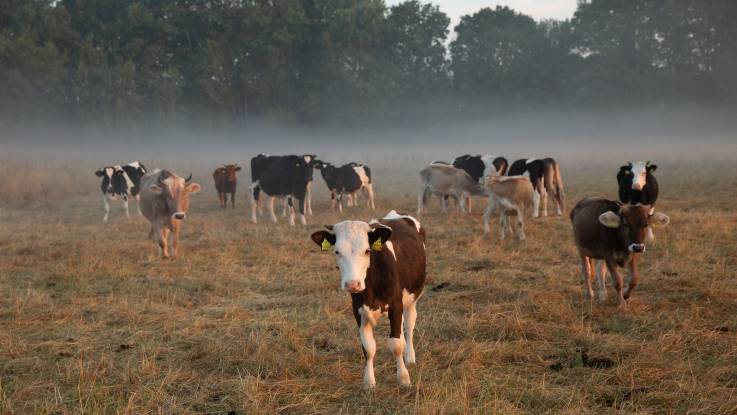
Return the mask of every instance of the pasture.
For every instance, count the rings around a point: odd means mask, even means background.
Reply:
[[[0,168],[0,414],[89,414],[418,413],[460,414],[469,413],[683,413],[728,414],[737,412],[737,231],[737,172],[730,161],[715,163],[656,159],[661,190],[658,209],[671,217],[671,225],[657,230],[641,263],[641,280],[626,311],[618,308],[610,282],[608,300],[601,305],[584,300],[579,265],[567,216],[527,220],[527,242],[498,241],[495,217],[489,238],[482,235],[482,199],[475,198],[473,215],[441,214],[437,198],[432,200],[430,213],[419,218],[427,230],[428,284],[419,304],[415,342],[418,364],[409,368],[413,387],[400,388],[387,345],[388,322],[384,317],[377,328],[376,390],[362,390],[363,358],[348,295],[340,290],[333,256],[321,252],[308,238],[312,231],[345,218],[368,220],[394,209],[415,214],[421,160],[390,158],[373,162],[377,211],[349,207],[342,216],[332,213],[322,178],[315,172],[313,212],[306,227],[289,228],[281,215],[279,224],[247,222],[248,157],[243,155],[236,209],[221,210],[211,177],[214,166],[183,159],[164,163],[141,159],[149,168],[166,167],[184,175],[191,171],[204,190],[192,196],[190,214],[183,226],[179,259],[162,261],[148,236],[148,224],[131,204],[131,218],[126,220],[120,204],[112,204],[109,224],[102,225],[102,204],[94,159],[73,163],[5,157]],[[616,198],[616,170],[623,160],[569,162],[561,160],[569,210],[582,196],[601,195]],[[611,368],[583,364],[581,350],[594,357],[611,359]]]

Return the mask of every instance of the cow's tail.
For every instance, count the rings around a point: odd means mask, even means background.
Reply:
[[[556,196],[559,201],[562,212],[565,212],[564,202],[565,200],[565,195],[564,186],[561,173],[560,172],[559,164],[556,162],[554,162],[555,182],[555,186]]]

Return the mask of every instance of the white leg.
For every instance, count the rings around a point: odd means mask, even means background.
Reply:
[[[366,191],[368,200],[368,205],[371,210],[376,210],[375,206],[373,186],[372,184],[368,184],[366,187]]]
[[[416,309],[416,302],[412,302],[404,305],[403,314],[404,334],[406,345],[404,356],[404,360],[407,365],[416,364],[416,359],[413,341],[413,331],[414,331],[417,314]]]
[[[124,198],[123,200],[123,204],[127,219],[128,218],[130,218],[129,209],[129,203],[127,198]]]
[[[504,240],[505,236],[505,231],[507,219],[507,216],[504,207],[500,207],[500,219],[499,223],[500,231],[500,239]]]
[[[492,197],[489,197],[488,202],[483,214],[484,226],[484,230],[485,234],[488,234],[490,230],[489,225],[489,219],[493,209],[493,206],[494,202]]]
[[[104,208],[105,212],[104,215],[103,222],[107,222],[108,220],[109,212],[110,208],[108,199],[106,195],[103,195]]]
[[[295,212],[294,199],[291,199],[292,201],[293,202],[291,208],[290,206],[288,210],[289,214],[289,224],[290,226],[294,226],[295,224]]]
[[[338,210],[341,214],[343,211],[343,198],[346,197],[345,193],[338,193],[337,200],[338,208]],[[349,195],[348,197],[348,201],[350,201]]]
[[[547,208],[548,204],[548,196],[546,191],[543,186],[540,189],[540,195],[542,203],[542,216],[547,218],[548,214]]]
[[[425,190],[423,187],[418,194],[417,201],[417,215],[420,216],[423,212],[423,202]]]
[[[288,201],[287,197],[285,197],[282,199],[283,203],[283,208],[282,215],[283,217],[287,217],[288,213]]]
[[[365,352],[366,362],[364,377],[364,388],[373,388],[376,384],[374,372],[374,359],[376,352],[376,344],[373,333],[373,325],[367,317],[362,312],[361,317],[361,327],[359,328],[359,332],[361,343]]]
[[[136,194],[137,206],[138,213],[141,217],[142,215],[142,214],[140,202],[140,192],[137,196]]]
[[[307,182],[304,206],[304,211],[306,215],[312,216],[313,214],[311,204],[311,195],[312,181]]]
[[[541,197],[540,193],[536,190],[534,190],[533,195],[533,217],[537,219],[540,215],[540,201]]]
[[[603,302],[607,297],[606,286],[606,266],[605,261],[601,260],[597,260],[595,265],[596,277],[598,292],[597,294],[599,302]]]
[[[388,344],[389,349],[394,356],[396,361],[397,371],[397,378],[402,386],[410,386],[410,379],[408,371],[405,365],[403,357],[405,349],[405,340],[401,334],[399,338],[395,338],[389,337]]]
[[[517,218],[518,232],[518,236],[521,241],[525,241],[526,237],[524,230],[524,210],[517,209]]]
[[[268,196],[269,198],[269,212],[271,220],[273,223],[277,223],[277,217],[275,213],[275,201],[276,197],[274,196]]]

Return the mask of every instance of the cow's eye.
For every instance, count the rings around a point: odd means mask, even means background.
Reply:
[[[335,253],[336,256],[340,256],[341,255],[339,251],[336,250]]]
[[[365,251],[365,255],[368,256],[370,255],[370,249],[368,249]]]

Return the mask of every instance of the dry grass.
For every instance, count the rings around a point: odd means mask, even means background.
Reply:
[[[137,216],[127,220],[114,204],[109,225],[101,225],[102,207],[92,165],[60,175],[48,163],[17,161],[4,164],[0,185],[3,207],[0,216],[0,413],[213,413],[569,413],[737,413],[737,289],[734,271],[737,260],[737,222],[734,212],[737,176],[687,163],[660,163],[661,211],[671,215],[672,225],[659,231],[642,264],[642,280],[627,311],[619,310],[612,296],[604,305],[585,303],[568,218],[528,220],[528,241],[523,244],[482,237],[479,210],[472,217],[444,217],[435,211],[422,219],[428,231],[429,271],[428,291],[420,302],[416,338],[418,365],[410,368],[414,387],[402,390],[396,383],[393,360],[386,349],[387,320],[378,328],[377,388],[372,394],[362,391],[362,358],[348,296],[340,291],[332,258],[313,245],[308,236],[319,224],[340,220],[329,209],[322,182],[318,179],[314,218],[308,228],[246,223],[244,184],[235,211],[221,211],[204,166],[195,171],[206,191],[192,198],[191,215],[184,227],[180,261],[160,261],[147,237],[147,222]],[[612,168],[564,166],[570,205],[584,195],[614,195]],[[378,215],[392,208],[413,212],[416,189],[414,172],[390,179],[376,170]],[[609,369],[585,368],[576,349],[586,347],[592,356],[611,358],[616,365]],[[23,183],[22,163],[35,169],[30,186]],[[345,217],[369,219],[372,213],[354,208]],[[451,284],[445,291],[429,290],[443,281]]]

